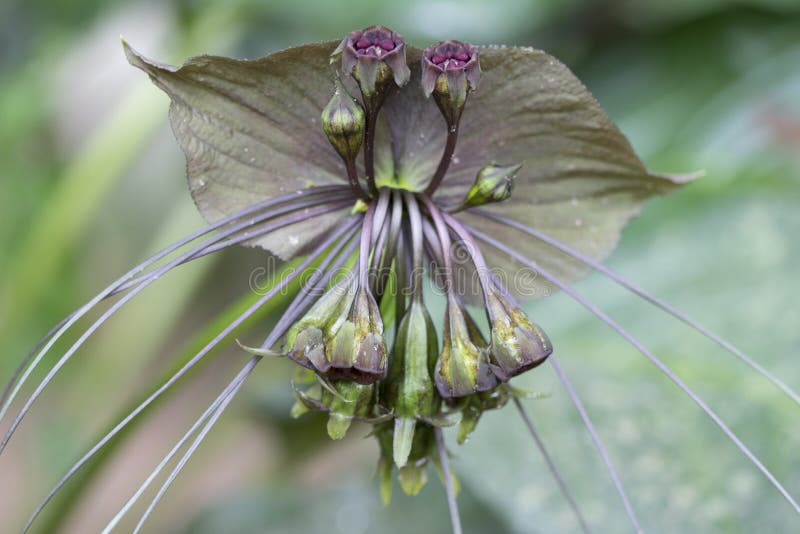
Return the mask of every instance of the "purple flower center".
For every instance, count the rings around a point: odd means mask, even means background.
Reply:
[[[387,52],[393,51],[396,46],[393,40],[382,35],[380,36],[374,36],[363,35],[356,42],[354,46],[357,54],[361,55],[380,56]]]
[[[443,50],[437,50],[430,59],[431,62],[444,70],[456,70],[464,67],[471,58],[471,55],[466,51],[462,49],[455,49],[450,48]]]

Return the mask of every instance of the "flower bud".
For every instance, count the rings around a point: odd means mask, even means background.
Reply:
[[[383,93],[388,82],[393,78],[397,86],[404,86],[410,78],[410,70],[406,62],[405,47],[405,41],[400,35],[383,26],[372,26],[361,30],[357,30],[348,34],[332,54],[332,62],[341,56],[343,73],[353,76],[359,84],[362,94],[366,97],[371,97],[377,93]]]
[[[428,47],[422,52],[422,80],[423,91],[426,96],[433,94],[437,104],[451,127],[458,123],[468,92],[476,90],[480,76],[479,55],[478,49],[470,44],[452,40],[448,40]]]
[[[486,304],[491,326],[491,342],[489,353],[492,372],[502,381],[507,381],[512,377],[543,363],[553,350],[551,342],[541,328],[532,323],[510,296],[501,290],[494,288],[487,292]]]
[[[331,333],[337,331],[346,319],[354,297],[356,281],[355,276],[348,276],[335,285],[319,298],[307,313],[290,328],[286,336],[285,350],[290,358],[302,366],[324,372],[327,365],[325,344]]]
[[[357,157],[363,141],[365,126],[365,115],[363,107],[349,94],[340,81],[337,81],[334,95],[324,109],[321,115],[323,130],[329,141],[344,160],[353,162]]]
[[[383,332],[383,324],[379,308],[369,288],[359,285],[347,319],[335,328],[331,328],[330,338],[325,347],[325,361],[314,362],[316,367],[330,378],[336,380],[351,380],[363,384],[373,383],[384,378],[387,372],[387,354]]]
[[[511,396],[511,391],[507,386],[503,385],[492,390],[484,392],[480,392],[467,398],[467,402],[461,410],[462,416],[457,433],[457,440],[458,444],[462,444],[466,442],[476,427],[480,418],[485,411],[502,407],[507,403]]]
[[[395,422],[393,446],[393,458],[398,468],[406,465],[412,446],[417,418],[432,419],[438,411],[438,398],[435,393],[432,375],[434,371],[438,349],[435,327],[421,299],[412,299],[411,305],[399,325],[383,396],[388,407],[392,409],[396,417]]]
[[[515,178],[517,173],[521,168],[521,164],[513,165],[494,165],[490,164],[480,169],[477,174],[474,184],[467,194],[463,203],[465,207],[472,207],[492,203],[500,202],[510,197],[513,191]]]
[[[426,424],[419,424],[414,436],[407,464],[398,469],[398,481],[402,490],[409,496],[417,495],[426,484],[428,479],[427,472],[427,466],[429,462],[435,455],[435,441],[433,428]],[[394,429],[390,424],[377,429],[376,433],[379,443],[381,454],[378,467],[381,479],[381,494],[384,504],[388,504],[391,498],[391,476],[393,465],[392,459],[393,453]]]
[[[470,318],[453,296],[449,296],[445,314],[442,350],[435,366],[435,382],[440,395],[444,398],[462,397],[476,392],[489,390],[497,385],[497,380],[489,368],[485,348],[485,342]]]
[[[338,440],[344,437],[354,418],[365,418],[371,416],[374,410],[375,392],[375,387],[372,383],[366,385],[346,380],[341,380],[330,383],[338,394],[323,388],[321,402],[328,407],[329,414],[327,425],[328,434],[333,440]]]

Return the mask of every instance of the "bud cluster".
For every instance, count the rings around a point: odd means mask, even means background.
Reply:
[[[425,251],[444,259],[446,267],[452,252],[441,208],[429,197],[445,176],[456,145],[458,124],[469,93],[476,90],[480,75],[478,48],[458,41],[443,41],[422,51],[420,84],[426,97],[432,95],[448,127],[447,141],[440,163],[425,192],[391,194],[392,209],[375,207],[390,197],[376,190],[371,172],[376,117],[391,85],[402,87],[411,79],[403,38],[387,28],[376,26],[350,33],[334,51],[331,62],[338,62],[334,95],[322,113],[323,132],[347,166],[349,180],[360,197],[358,211],[365,210],[358,267],[328,289],[287,332],[283,351],[305,369],[295,378],[296,416],[311,410],[328,413],[327,431],[333,440],[343,438],[354,420],[371,424],[380,447],[379,469],[383,499],[389,500],[394,469],[402,489],[413,496],[426,484],[428,463],[437,463],[435,432],[438,427],[458,425],[458,443],[466,442],[484,411],[500,408],[517,392],[506,383],[511,378],[543,362],[552,350],[549,340],[494,278],[482,285],[489,334],[486,338],[449,282],[440,341],[434,322],[424,303],[419,279],[407,271],[412,264],[421,267]],[[511,195],[519,164],[504,165],[491,163],[478,170],[475,182],[459,205],[449,207],[451,212],[506,200]],[[379,283],[367,273],[373,264],[390,265],[392,284]],[[361,189],[355,163],[362,146],[368,194]],[[429,222],[437,227],[434,239],[423,231],[423,205]],[[358,101],[344,87],[357,85],[361,97]],[[384,333],[384,321],[394,324],[393,332]],[[389,222],[388,211],[401,215]]]

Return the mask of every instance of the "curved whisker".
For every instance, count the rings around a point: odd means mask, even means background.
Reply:
[[[184,454],[152,500],[138,522],[133,532],[138,533],[164,494],[191,457],[242,386],[246,378],[261,359],[261,356],[254,356],[245,366],[234,381],[229,384],[230,391],[221,400],[195,439]],[[194,425],[181,441],[180,445],[193,434]],[[168,462],[170,458],[165,457],[162,463]],[[177,451],[178,447],[171,452],[169,457]],[[162,468],[160,464],[158,469]]]
[[[514,396],[513,400],[520,416],[536,444],[552,475],[573,512],[582,531],[587,534],[591,531],[570,491],[532,422],[522,404],[518,398]]]
[[[302,273],[319,255],[346,231],[357,223],[357,218],[350,220],[335,231],[322,243],[296,268],[274,286],[221,331],[166,381],[148,397],[119,422],[76,462],[69,468],[67,472],[40,503],[31,517],[31,521],[36,518],[41,511],[76,472],[84,465],[104,446],[139,414],[166,391],[234,330]],[[277,327],[272,332],[279,331]]]
[[[521,255],[510,248],[487,235],[473,228],[469,228],[470,232],[479,239],[509,255],[524,265],[535,270],[546,279],[555,285],[613,329],[649,360],[699,407],[767,479],[794,509],[800,515],[800,506],[773,474],[703,400],[656,356],[616,322],[574,290],[570,286],[542,268],[535,262]],[[461,224],[455,221],[453,226]]]
[[[255,204],[236,213],[225,217],[175,242],[133,268],[67,317],[50,337],[46,335],[42,340],[50,338],[32,361],[29,355],[22,362],[31,362],[20,377],[16,372],[6,388],[11,390],[10,394],[5,394],[2,406],[0,406],[0,422],[3,419],[11,404],[30,375],[45,355],[66,331],[97,304],[115,292],[118,288],[150,266],[189,243],[213,231],[228,225],[237,220],[274,206],[309,197],[333,194],[340,190],[347,191],[340,186],[327,186],[316,189],[311,193],[300,195],[296,193],[283,196]],[[252,225],[254,219],[235,225],[175,260],[155,271],[144,281],[148,283],[170,268],[188,258],[198,251]],[[5,440],[0,446],[1,453],[5,444]],[[271,212],[266,218],[273,217]],[[16,385],[11,385],[18,378]]]
[[[462,529],[461,522],[456,500],[456,496],[446,448],[444,441],[442,430],[440,427],[435,427],[434,431],[439,460],[441,466],[447,498],[449,512],[451,520],[453,534],[462,534]]]
[[[558,363],[556,358],[551,354],[548,359],[566,390],[568,394],[579,413],[587,430],[607,469],[618,494],[622,500],[628,516],[635,530],[639,533],[643,532],[638,520],[638,518],[626,493],[618,474],[602,441],[581,400],[565,373]]]
[[[159,278],[159,276],[203,248],[253,224],[253,221],[247,221],[211,239],[207,240],[202,248],[196,248],[180,256],[154,272],[152,276],[126,294],[99,317],[93,324],[89,326],[56,363],[45,376],[20,410],[0,443],[1,454],[13,434],[32,405],[56,374],[86,340],[95,331],[118,310],[146,287]],[[338,210],[347,205],[348,201],[341,203],[335,203],[305,212],[294,214],[278,220],[268,226],[272,230],[287,226],[308,218]],[[34,360],[20,379],[6,402],[10,403],[34,368],[68,325],[68,322],[48,343]],[[74,317],[70,321],[74,321],[78,317]]]
[[[40,347],[56,332],[70,319],[78,312],[74,311],[63,318],[38,340],[18,365],[4,388],[0,398],[0,406],[5,405],[12,388],[31,360],[36,354]]]
[[[204,423],[220,411],[221,405],[232,398],[261,359],[259,356],[254,356],[225,387],[222,391],[167,454],[161,460],[146,479],[104,528],[102,533],[106,534],[110,532],[133,506],[165,466],[184,445],[198,429]],[[29,523],[23,530],[23,534],[29,527]]]
[[[745,353],[715,333],[671,305],[651,294],[628,280],[620,274],[579,251],[540,231],[513,220],[505,216],[481,209],[472,209],[470,211],[523,232],[552,246],[606,276],[625,288],[649,302],[668,314],[674,317],[715,343],[731,354],[735,356],[786,394],[792,400],[800,406],[800,396],[797,392],[771,373]]]

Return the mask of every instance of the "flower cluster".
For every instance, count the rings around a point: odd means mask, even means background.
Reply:
[[[177,266],[239,243],[260,247],[296,265],[289,275],[275,283],[81,458],[31,516],[28,526],[61,486],[102,447],[255,312],[290,285],[304,281],[260,347],[244,347],[253,356],[179,442],[199,434],[141,519],[141,523],[260,360],[266,356],[286,356],[296,363],[294,416],[310,411],[326,411],[328,435],[341,440],[355,420],[368,423],[378,443],[382,497],[389,501],[395,470],[402,490],[415,495],[426,483],[429,463],[439,467],[454,512],[455,496],[441,427],[457,425],[457,441],[464,444],[485,412],[514,402],[537,439],[518,397],[526,395],[508,383],[513,377],[551,361],[604,457],[634,525],[636,517],[600,441],[554,354],[548,336],[522,310],[520,299],[563,290],[633,344],[696,402],[752,460],[752,455],[711,410],[654,355],[568,285],[591,268],[599,270],[696,328],[747,362],[748,358],[599,263],[616,245],[621,230],[648,197],[671,191],[692,178],[649,173],[596,101],[566,67],[543,52],[528,48],[482,47],[448,39],[419,51],[386,27],[376,26],[349,33],[342,41],[303,45],[251,61],[200,55],[177,68],[149,60],[125,44],[127,57],[171,97],[170,124],[186,157],[190,192],[209,225],[159,252],[104,289],[48,333],[12,378],[0,402],[1,421],[27,379],[62,335],[103,300],[124,293],[59,358],[13,420],[0,445],[0,453],[41,392],[93,332],[135,295]],[[426,279],[444,294],[444,314],[435,317],[426,306]],[[120,519],[179,447],[175,447],[109,525]],[[529,276],[523,288],[517,277],[524,267]]]
[[[553,350],[549,339],[518,305],[519,288],[502,284],[510,258],[492,238],[495,222],[475,210],[510,214],[513,219],[553,218],[551,207],[565,204],[564,190],[589,200],[617,194],[615,214],[598,214],[605,231],[592,238],[591,253],[598,258],[612,249],[617,233],[645,196],[674,188],[677,180],[648,173],[590,95],[564,67],[545,54],[529,49],[481,48],[455,40],[441,41],[421,51],[407,45],[398,33],[376,26],[349,33],[338,45],[307,45],[248,63],[202,56],[176,70],[150,61],[128,49],[129,58],[173,98],[172,123],[189,162],[191,190],[200,209],[211,219],[252,203],[245,195],[265,197],[294,189],[305,198],[286,201],[305,213],[249,232],[248,241],[287,258],[312,251],[308,261],[322,261],[327,269],[306,285],[262,347],[248,349],[256,355],[285,354],[304,369],[296,375],[297,415],[309,410],[327,411],[329,436],[340,440],[354,420],[370,423],[380,446],[383,496],[388,500],[392,470],[396,466],[402,489],[413,495],[426,483],[426,464],[446,459],[436,447],[442,426],[459,425],[458,442],[466,441],[484,411],[501,407],[519,392],[508,385],[510,379],[545,362]],[[426,274],[443,290],[446,305],[443,318],[432,318],[423,299]],[[548,254],[558,272],[572,279],[584,271],[573,262]],[[483,306],[483,318],[468,308],[470,304]],[[482,250],[476,236],[491,246]],[[301,86],[304,98],[294,95]]]
[[[338,282],[332,285],[288,331],[283,349],[290,358],[312,372],[298,381],[296,414],[308,409],[328,411],[328,432],[334,440],[343,437],[353,419],[376,424],[374,433],[381,445],[384,496],[388,499],[392,462],[400,471],[401,488],[413,495],[426,483],[426,464],[434,457],[434,429],[461,421],[460,442],[466,440],[484,409],[502,406],[509,397],[508,379],[543,362],[553,350],[545,334],[527,318],[512,296],[489,272],[476,244],[467,233],[447,222],[449,209],[430,200],[451,163],[455,135],[450,142],[429,185],[430,193],[375,185],[373,150],[364,150],[364,177],[358,175],[357,159],[361,145],[374,146],[378,113],[386,100],[392,98],[390,87],[404,87],[411,77],[402,36],[382,26],[350,33],[332,53],[332,61],[340,62],[333,80],[334,95],[322,113],[322,129],[347,168],[348,180],[364,211],[357,264]],[[427,48],[421,56],[421,90],[427,96],[432,95],[444,118],[444,131],[456,132],[469,93],[476,89],[480,71],[480,54],[475,46],[455,41],[446,41]],[[480,276],[485,309],[490,326],[489,343],[464,305],[455,287],[451,235],[457,235],[457,246],[469,254],[469,259]],[[486,163],[460,205],[473,207],[504,200],[510,195],[514,174],[521,166]],[[423,301],[422,277],[426,262],[443,277],[447,303],[440,347],[435,324]],[[392,343],[387,345],[382,308],[392,307],[396,326]],[[386,267],[393,283],[386,285],[376,273]],[[348,92],[347,85],[357,87],[359,99]]]

